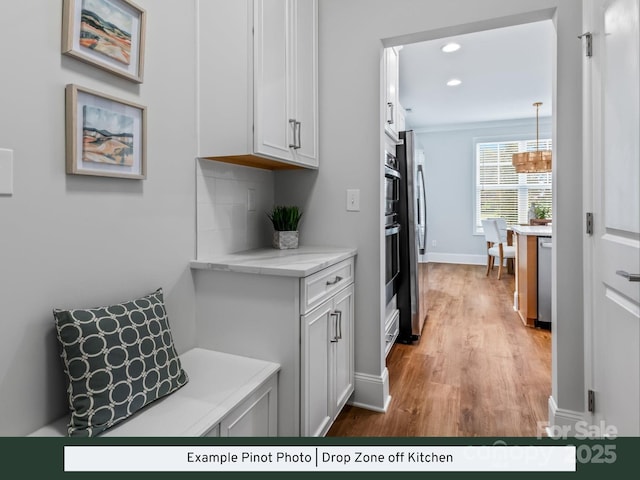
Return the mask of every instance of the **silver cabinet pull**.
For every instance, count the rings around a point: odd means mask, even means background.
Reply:
[[[328,281],[327,280],[326,285],[329,286],[335,285],[340,282],[343,278],[337,275],[333,281]]]
[[[293,133],[293,143],[291,143],[289,144],[289,148],[296,148],[296,139],[297,121],[294,119],[289,119],[289,123],[292,127]]]
[[[289,143],[289,148],[297,149],[301,148],[301,122],[294,119],[289,119],[289,122],[293,129],[293,143]]]
[[[625,278],[630,282],[640,282],[640,274],[630,274],[627,272],[622,270],[618,270],[617,272],[616,270],[616,274]]]
[[[338,315],[338,330],[337,339],[340,340],[342,339],[342,311],[336,310],[336,312]]]
[[[339,339],[338,336],[338,314],[337,312],[334,312],[330,313],[330,317],[332,317],[335,319],[334,324],[334,332],[333,339],[330,340],[331,343],[337,343]]]
[[[387,122],[389,125],[393,125],[394,123],[394,106],[393,102],[388,102],[387,104],[390,115],[390,117],[387,121]]]

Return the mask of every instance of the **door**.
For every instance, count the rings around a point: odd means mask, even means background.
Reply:
[[[330,403],[330,377],[329,373],[330,355],[333,337],[330,332],[334,331],[333,301],[328,300],[310,313],[304,316],[302,320],[303,333],[301,357],[302,379],[301,385],[302,393],[301,403],[302,421],[301,436],[320,436],[327,430],[331,420]]]
[[[384,50],[385,96],[385,130],[391,137],[395,141],[397,141],[399,132],[398,127],[398,95],[399,73],[399,51],[394,47],[389,47]]]
[[[290,31],[288,19],[290,13],[288,0],[260,0],[255,3],[254,24],[254,79],[255,83],[254,124],[254,149],[256,153],[286,160],[292,160],[291,150],[289,146],[292,142],[294,125],[289,123],[290,85],[289,73],[291,66],[288,48]]]
[[[354,352],[353,347],[354,343],[353,330],[353,286],[350,286],[335,296],[334,320],[337,327],[335,336],[337,340],[333,344],[333,353],[332,357],[333,361],[332,371],[334,372],[334,393],[332,396],[332,417],[335,418],[347,401],[354,389]]]
[[[293,61],[292,82],[293,86],[291,118],[298,122],[293,151],[294,160],[298,163],[314,167],[318,167],[318,87],[317,28],[317,0],[298,0],[291,3],[293,22],[293,37],[296,41],[291,44]]]
[[[587,284],[585,311],[591,312],[590,344],[586,345],[590,371],[587,383],[594,392],[594,424],[616,427],[618,435],[639,436],[640,429],[640,284],[634,274],[640,274],[640,119],[640,73],[639,0],[590,0],[584,5],[591,18],[586,31],[593,33],[593,56],[587,63],[586,78],[591,87],[586,96],[585,111],[593,114],[592,132],[587,132],[594,141],[586,150],[591,150],[592,160],[594,231],[589,244],[590,258],[586,271],[591,270],[591,282]]]

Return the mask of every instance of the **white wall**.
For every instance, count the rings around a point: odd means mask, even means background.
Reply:
[[[274,205],[274,175],[272,171],[241,166],[198,158],[196,175],[197,201],[197,258],[202,259],[216,255],[236,252],[269,245],[272,229],[270,221],[266,214]],[[251,207],[249,207],[249,189],[253,198]]]
[[[276,175],[276,201],[295,201],[306,207],[305,220],[300,233],[313,243],[355,245],[358,249],[356,272],[356,371],[380,378],[384,376],[384,357],[381,347],[384,315],[381,256],[382,208],[382,143],[381,66],[382,48],[412,41],[420,41],[517,23],[547,19],[553,14],[558,33],[558,47],[554,105],[555,171],[557,202],[554,206],[554,243],[565,253],[557,258],[556,267],[558,274],[555,283],[567,288],[556,302],[563,330],[554,341],[569,345],[553,360],[558,363],[553,382],[554,395],[562,403],[561,408],[583,410],[582,355],[582,295],[580,277],[582,269],[581,236],[582,207],[581,202],[581,44],[576,38],[581,33],[581,0],[451,0],[446,2],[434,0],[323,0],[319,2],[320,142],[320,168],[318,172],[292,172]],[[345,212],[345,190],[358,187],[361,191],[361,212]],[[572,329],[574,340],[564,337],[569,333],[564,329]]]
[[[138,85],[60,54],[62,1],[35,0],[27,2],[4,1],[0,18],[0,38],[3,76],[0,80],[0,148],[14,149],[14,196],[0,196],[0,305],[2,309],[0,344],[0,435],[9,436],[27,434],[65,412],[64,382],[53,330],[52,308],[93,306],[126,300],[163,287],[170,321],[179,353],[194,344],[194,286],[188,264],[195,254],[195,49],[193,0],[180,2],[180,14],[176,14],[176,0],[136,0],[148,13],[144,84]],[[65,175],[64,87],[70,82],[148,106],[148,177],[145,181]]]
[[[425,178],[427,194],[427,251],[431,261],[486,264],[486,245],[483,235],[474,234],[475,180],[475,143],[504,140],[526,140],[535,137],[535,123],[531,119],[455,125],[435,126],[426,129],[415,129],[417,140],[425,154]],[[539,121],[541,138],[551,138],[551,119],[543,118]],[[436,247],[431,243],[436,240]]]

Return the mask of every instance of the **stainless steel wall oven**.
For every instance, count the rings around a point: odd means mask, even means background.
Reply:
[[[385,160],[385,171],[384,175],[385,187],[385,272],[385,289],[386,303],[389,303],[397,292],[400,272],[400,226],[398,222],[398,213],[400,194],[400,188],[401,176],[395,154],[386,151]]]

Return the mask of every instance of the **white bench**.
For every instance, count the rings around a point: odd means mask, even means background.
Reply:
[[[158,436],[168,437],[179,436],[277,436],[277,380],[280,364],[198,348],[194,348],[180,356],[183,368],[189,377],[188,383],[178,390],[150,404],[129,418],[103,432],[100,436],[135,437]],[[68,414],[34,432],[29,436],[67,436]]]

